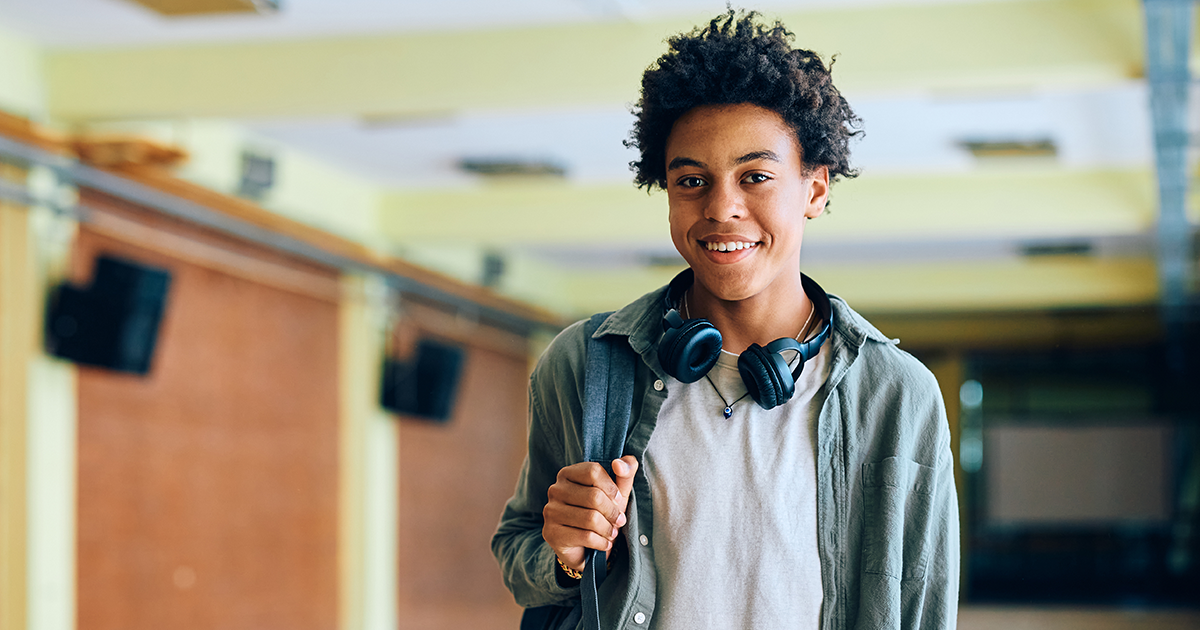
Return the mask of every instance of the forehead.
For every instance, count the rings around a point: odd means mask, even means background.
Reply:
[[[666,143],[667,162],[676,157],[699,159],[706,157],[710,160],[734,159],[749,152],[767,150],[799,160],[800,148],[795,132],[777,112],[752,104],[708,105],[693,108],[680,117],[673,126]]]

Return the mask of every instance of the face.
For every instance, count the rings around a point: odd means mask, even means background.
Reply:
[[[780,292],[800,291],[799,257],[806,219],[821,215],[828,192],[828,174],[824,166],[805,172],[801,159],[801,149],[793,131],[777,113],[751,104],[723,106],[702,106],[689,111],[675,122],[666,144],[667,188],[670,210],[670,231],[675,246],[694,271],[697,279],[694,291],[704,291],[723,301],[738,301],[760,296],[785,298]]]

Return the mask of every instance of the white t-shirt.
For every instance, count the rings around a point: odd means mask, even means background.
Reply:
[[[724,352],[706,379],[685,385],[674,379],[667,380],[667,394],[643,459],[653,499],[653,551],[657,582],[656,604],[650,627],[655,630],[693,630],[697,628],[818,628],[823,597],[817,536],[815,447],[817,420],[829,371],[827,341],[805,366],[791,400],[771,410],[764,410],[748,396],[733,404],[731,419],[723,418],[724,401],[731,402],[746,393],[733,356]]]

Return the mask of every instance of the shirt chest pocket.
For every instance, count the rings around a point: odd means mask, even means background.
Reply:
[[[928,559],[928,534],[934,475],[934,469],[903,458],[890,457],[878,462],[863,464],[864,524],[863,570],[868,573],[884,575],[905,580],[924,578]]]

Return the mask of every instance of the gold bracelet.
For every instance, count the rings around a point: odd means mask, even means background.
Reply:
[[[582,573],[567,566],[561,559],[556,556],[557,561],[559,566],[568,577],[579,581],[582,577]]]

